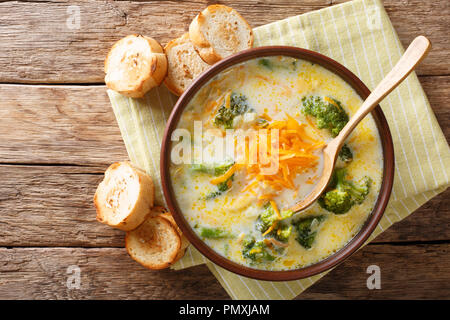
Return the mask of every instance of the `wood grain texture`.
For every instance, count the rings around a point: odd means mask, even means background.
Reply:
[[[0,186],[0,226],[2,233],[0,240],[0,246],[41,246],[124,247],[124,233],[120,231],[99,223],[95,219],[96,214],[93,205],[93,196],[98,183],[102,180],[105,167],[40,166],[0,165],[0,172],[3,182]],[[377,238],[374,242],[437,241],[450,240],[450,216],[447,211],[450,206],[450,189],[429,202],[411,216],[395,225]]]
[[[120,38],[128,34],[141,33],[155,38],[164,44],[171,39],[184,33],[193,17],[210,3],[204,0],[192,0],[190,1],[142,1],[138,2],[124,1],[46,1],[42,2],[8,1],[0,3],[1,20],[0,29],[0,82],[20,83],[103,83],[103,60],[112,44]],[[450,7],[446,1],[433,1],[411,0],[407,1],[387,0],[383,2],[404,46],[419,34],[426,35],[432,41],[434,49],[418,70],[418,74],[450,75],[450,42],[447,35],[450,22]],[[291,1],[258,1],[256,6],[254,2],[240,1],[218,1],[221,3],[231,5],[239,11],[254,27],[288,17],[332,5],[330,0]],[[79,6],[80,11],[80,29],[72,28],[69,5]]]
[[[169,270],[155,271],[145,269],[129,257],[125,249],[119,248],[95,248],[89,249],[73,248],[17,248],[9,249],[1,248],[0,253],[0,299],[167,299],[210,299],[215,297],[226,299],[227,294],[205,265],[177,272]],[[80,270],[81,281],[79,290],[67,288],[67,268],[73,265],[78,266]],[[200,278],[202,284],[198,286]]]
[[[420,77],[419,79],[428,98],[432,109],[436,116],[438,122],[448,142],[450,141],[450,109],[447,105],[446,99],[450,99],[450,77],[444,76],[432,76],[430,77]]]
[[[450,244],[396,246],[392,245],[370,245],[364,248],[319,281],[298,297],[298,299],[420,299],[448,299],[450,295],[450,287],[448,279],[448,274],[450,263]],[[371,265],[376,265],[380,267],[381,273],[381,290],[368,290],[366,284],[367,279],[370,275],[366,273],[367,267]]]
[[[62,166],[0,166],[0,175],[5,183],[0,186],[0,226],[2,233],[0,240],[0,246],[82,246],[86,247],[105,246],[124,247],[124,233],[119,230],[113,229],[96,221],[96,215],[93,203],[93,198],[97,185],[103,178],[103,173],[106,167],[93,168]]]
[[[0,128],[0,162],[62,164],[77,164],[81,165],[106,164],[119,160],[128,159],[125,147],[104,86],[42,86],[0,85],[0,95],[4,104],[0,109],[0,120],[2,124]]]
[[[147,270],[129,258],[124,249],[116,248],[16,248],[10,249],[0,248],[0,299],[171,299],[229,299],[225,291],[205,266],[200,266],[179,271],[166,270],[160,271]],[[449,244],[441,244],[426,246],[421,245],[403,246],[381,245],[370,245],[358,252],[298,297],[298,299],[316,299],[320,298],[333,299],[374,299],[378,298],[389,299],[403,298],[418,299],[430,299],[448,297],[450,293],[447,274],[450,261]],[[381,268],[381,290],[368,290],[366,284],[367,277],[366,268],[373,263]],[[68,275],[67,268],[72,265],[79,266],[81,279],[80,289],[68,289],[67,284]],[[422,261],[428,261],[425,266]]]

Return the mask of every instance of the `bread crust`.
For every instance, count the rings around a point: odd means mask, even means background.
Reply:
[[[171,50],[175,47],[184,43],[189,42],[191,45],[191,41],[187,32],[180,37],[172,40],[168,42],[164,48],[167,57],[168,63],[168,69],[166,77],[164,80],[164,83],[169,90],[176,95],[179,96],[184,92],[183,88],[179,86],[173,78],[175,76],[171,73],[176,73],[180,66],[169,65],[171,60],[169,56],[172,54]],[[198,63],[203,64],[199,66],[203,71],[207,69],[207,64],[200,58],[192,45],[192,51],[198,58]],[[187,67],[188,65],[192,66],[193,61],[184,61]],[[199,74],[191,74],[193,80]],[[180,72],[187,72],[191,73],[191,70],[183,70]],[[179,77],[185,78],[185,74],[180,74]]]
[[[109,166],[105,173],[105,176],[103,180],[99,185],[94,196],[94,204],[97,214],[96,219],[100,222],[121,230],[128,231],[137,228],[147,217],[151,213],[150,209],[153,207],[154,197],[154,186],[151,177],[143,171],[133,166],[129,162],[125,161],[123,162],[116,162]],[[133,172],[134,178],[138,180],[139,188],[137,198],[135,202],[127,214],[120,219],[116,220],[114,216],[114,209],[108,201],[109,201],[107,194],[111,189],[120,188],[120,186],[108,185],[115,182],[110,180],[110,178],[120,166],[126,166]]]
[[[244,22],[249,30],[250,34],[250,42],[249,47],[253,47],[254,38],[252,29],[248,23],[237,11],[230,7],[223,5],[215,4],[217,5],[211,5],[206,8],[195,17],[191,23],[189,27],[189,36],[191,40],[194,45],[195,49],[203,60],[209,64],[213,64],[226,57],[221,56],[214,48],[214,45],[207,40],[202,31],[201,27],[206,22],[207,16],[223,10],[229,13],[233,12],[235,14]]]
[[[177,231],[178,232],[180,237],[181,243],[180,249],[173,263],[174,263],[183,257],[187,248],[190,244],[188,240],[183,234],[181,230],[176,223],[171,213],[170,212],[166,212],[162,214],[159,215],[170,222]]]
[[[170,66],[168,61],[168,69],[166,77],[164,80],[164,83],[169,90],[176,95],[179,96],[183,93],[183,90],[177,86],[175,84],[170,78],[169,75],[169,70]],[[167,57],[169,51],[178,44],[181,38],[182,37],[178,38],[177,38],[170,41],[165,45],[164,50]]]
[[[167,58],[161,45],[155,40],[149,37],[134,34],[118,40],[111,48],[104,62],[105,80],[106,85],[111,89],[129,97],[138,98],[142,97],[152,88],[160,85],[167,73]],[[110,73],[125,67],[130,67],[126,65],[124,66],[113,64],[113,55],[121,53],[120,46],[128,46],[127,42],[136,37],[146,40],[150,50],[151,51],[146,53],[150,56],[148,61],[149,69],[147,73],[138,75],[138,79],[133,82],[115,78],[111,79]],[[144,58],[144,54],[141,58],[135,56],[135,61],[139,61]],[[124,72],[131,72],[136,71],[131,68],[131,70],[127,70]],[[121,62],[125,61],[121,58]]]
[[[201,11],[192,21],[189,27],[189,36],[191,41],[194,45],[195,49],[199,55],[205,62],[209,64],[213,64],[221,59],[219,55],[215,51],[211,44],[206,38],[201,31],[201,25],[205,22],[205,16]]]
[[[125,246],[128,253],[133,259],[148,269],[157,270],[163,269],[168,267],[175,262],[181,246],[181,239],[177,231],[169,221],[161,216],[151,217],[135,230],[127,232],[125,238]],[[148,251],[152,251],[153,256],[156,252],[160,252],[160,256],[167,255],[167,258],[157,262],[156,259],[152,261],[141,259],[140,255],[149,255]],[[175,244],[170,252],[163,252],[162,241],[168,240],[162,238],[163,233],[167,238],[168,236]],[[140,250],[147,251],[140,254]],[[160,230],[164,227],[164,233]],[[156,224],[160,224],[157,229]],[[137,244],[141,245],[139,248]]]

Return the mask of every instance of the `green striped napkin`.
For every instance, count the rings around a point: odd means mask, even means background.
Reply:
[[[395,64],[404,51],[396,33],[382,5],[379,0],[356,0],[272,23],[254,29],[255,46],[272,45],[289,45],[305,48],[322,53],[338,61],[360,77],[369,88],[373,89]],[[385,214],[369,241],[398,221],[402,220],[430,199],[446,189],[449,185],[450,167],[450,156],[449,147],[438,124],[416,75],[412,73],[404,83],[395,90],[382,102],[381,106],[388,121],[394,141],[396,165],[393,193]],[[162,85],[151,91],[142,99],[126,98],[108,89],[108,93],[131,161],[151,174],[154,178],[156,189],[156,202],[164,204],[161,188],[159,169],[159,158],[161,141],[164,127],[176,98]],[[257,281],[233,274],[211,263],[190,245],[185,255],[173,268],[181,269],[200,264],[205,263],[233,299],[290,299],[295,297],[322,277],[325,273],[297,281],[281,282]]]

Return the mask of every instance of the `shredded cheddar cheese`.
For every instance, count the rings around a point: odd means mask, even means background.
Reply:
[[[237,165],[235,163],[234,165],[229,168],[231,169],[229,169],[222,175],[213,179],[210,181],[211,183],[216,185],[220,183],[224,182],[230,178],[234,173],[236,170]]]
[[[330,98],[326,96],[325,95],[323,99],[327,102],[336,106],[337,106],[336,102]]]
[[[276,214],[278,219],[281,219],[281,216],[277,206],[275,202],[276,201],[270,200],[270,203],[273,209]]]
[[[225,106],[228,110],[229,109],[231,105],[230,106],[231,96],[231,92],[228,92],[225,99]]]
[[[275,221],[262,235],[263,236],[265,236],[274,230],[278,222],[279,221]]]
[[[260,200],[264,200],[271,199],[276,195],[272,194],[264,194],[262,195],[261,195],[257,198]]]
[[[325,145],[324,141],[319,140],[309,135],[305,129],[307,124],[298,123],[291,115],[286,114],[287,119],[273,121],[266,127],[268,130],[267,146],[266,150],[268,154],[269,164],[278,161],[278,171],[274,174],[264,174],[263,170],[268,164],[262,165],[260,160],[257,164],[247,161],[247,173],[250,181],[254,179],[259,182],[267,184],[275,190],[282,190],[283,188],[296,189],[294,179],[297,174],[305,172],[317,166],[319,157],[313,153],[314,151],[321,148]],[[275,155],[270,153],[271,136],[271,129],[278,129],[279,135],[279,140],[278,153],[278,160]],[[243,189],[247,191],[255,186],[255,180]],[[252,146],[250,150],[247,146],[249,158],[253,154],[255,146]],[[256,141],[261,149],[259,138]]]

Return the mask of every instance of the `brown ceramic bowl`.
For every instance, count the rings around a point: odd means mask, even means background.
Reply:
[[[185,219],[182,210],[179,206],[174,195],[169,172],[171,143],[170,137],[172,132],[176,127],[182,112],[192,98],[204,84],[220,72],[229,67],[247,60],[267,56],[276,56],[280,55],[294,57],[316,63],[322,66],[338,75],[354,88],[363,100],[371,93],[359,78],[339,63],[319,53],[295,47],[281,46],[269,46],[249,49],[228,57],[214,65],[197,78],[178,100],[170,116],[163,138],[161,154],[161,175],[164,194],[169,208],[182,231],[193,245],[205,256],[214,263],[234,273],[256,279],[275,281],[281,281],[294,280],[312,276],[325,271],[342,262],[363,245],[376,227],[382,216],[387,205],[392,189],[394,170],[394,153],[392,139],[388,125],[381,108],[377,106],[371,113],[376,123],[381,139],[384,162],[383,179],[379,195],[373,210],[364,225],[354,238],[336,253],[314,264],[298,269],[283,271],[272,271],[256,269],[241,265],[226,258],[216,252],[203,242],[193,230]]]

